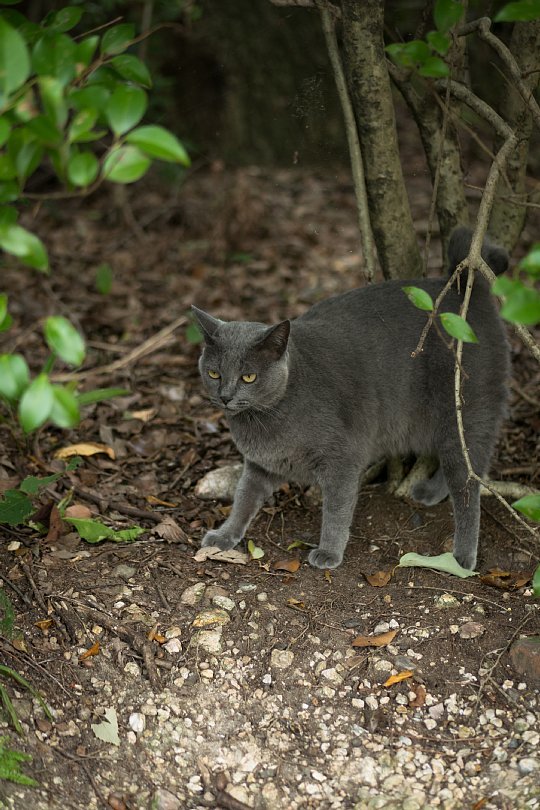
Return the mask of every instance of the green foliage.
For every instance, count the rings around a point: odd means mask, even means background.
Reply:
[[[525,496],[512,504],[513,507],[530,519],[540,523],[540,493]]]
[[[494,18],[496,22],[510,22],[529,21],[534,20],[540,17],[540,0],[521,0],[518,2],[512,2],[507,4],[498,12]]]
[[[83,362],[85,355],[85,346],[84,341],[80,334],[66,318],[59,316],[54,316],[46,319],[44,330],[45,338],[51,351],[57,355],[69,365],[74,366],[79,366]]]
[[[20,686],[24,687],[39,703],[42,709],[49,720],[53,719],[50,709],[37,689],[21,675],[10,667],[4,665],[0,665],[0,677],[12,679]],[[0,697],[8,714],[14,725],[17,732],[22,735],[22,729],[15,712],[14,708],[4,687],[0,683]]]
[[[533,284],[540,279],[540,243],[536,243],[523,260],[519,264],[513,279],[503,276],[498,277],[492,287],[492,291],[497,295],[503,298],[503,304],[501,308],[501,316],[509,322],[527,325],[535,325],[540,322],[540,292]]]
[[[102,263],[97,268],[95,276],[95,283],[97,291],[102,295],[107,295],[111,292],[113,281],[113,272],[111,266],[107,263]]]
[[[37,782],[23,773],[20,769],[20,764],[31,760],[31,756],[7,747],[8,741],[8,737],[0,737],[0,778],[9,781],[22,785],[31,786],[37,786]]]
[[[460,341],[473,343],[477,343],[478,340],[472,328],[467,322],[466,320],[459,315],[449,312],[440,313],[440,320],[443,327],[448,334]]]
[[[421,310],[432,311],[434,306],[431,296],[423,289],[413,286],[407,286],[402,288],[413,305]]]
[[[96,520],[92,519],[70,518],[65,518],[66,521],[73,525],[81,537],[83,539],[90,543],[96,543],[106,539],[112,540],[118,542],[130,542],[138,538],[145,530],[141,527],[136,526],[126,530],[116,531]]]
[[[187,340],[191,343],[196,345],[202,342],[204,338],[202,333],[196,323],[192,322],[186,327],[185,334]]]
[[[536,599],[540,598],[540,564],[536,569],[532,580],[533,594]]]
[[[425,556],[412,552],[405,554],[401,557],[397,567],[425,567],[451,574],[462,578],[466,578],[477,575],[477,573],[464,568],[458,563],[450,552],[447,552],[437,556]]]
[[[146,65],[128,50],[135,40],[135,29],[131,23],[121,23],[92,35],[72,35],[71,30],[85,17],[81,6],[69,6],[47,14],[40,25],[30,23],[21,13],[0,9],[0,201],[10,213],[0,212],[0,248],[20,259],[22,263],[48,273],[48,262],[45,247],[37,237],[17,224],[17,213],[13,205],[24,198],[27,183],[44,161],[53,167],[61,187],[69,194],[86,193],[106,180],[118,183],[132,183],[142,177],[155,159],[189,166],[189,157],[177,137],[162,127],[142,126],[135,130],[146,112],[148,100],[146,90],[152,86],[152,78]]]

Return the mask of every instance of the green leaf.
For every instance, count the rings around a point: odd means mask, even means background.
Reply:
[[[11,206],[0,206],[0,226],[5,225],[10,225],[15,223],[17,219],[18,213],[16,209]]]
[[[96,179],[99,169],[99,163],[95,155],[89,151],[71,155],[68,164],[68,178],[75,186],[84,187],[89,185]]]
[[[83,9],[72,6],[68,6],[59,10],[49,13],[43,22],[44,26],[50,31],[58,33],[66,32],[76,26],[80,20],[83,12]]]
[[[189,324],[186,328],[185,333],[186,338],[188,342],[195,345],[200,343],[203,341],[204,337],[202,333],[197,324],[193,322]]]
[[[69,96],[70,104],[76,109],[80,111],[93,110],[100,112],[104,111],[110,97],[110,91],[108,88],[98,84],[94,84],[83,88],[70,91]]]
[[[540,17],[540,0],[521,0],[518,2],[512,2],[507,4],[498,12],[494,18],[494,22],[510,22],[531,21]]]
[[[79,111],[74,117],[69,127],[68,138],[70,142],[77,142],[80,136],[85,134],[91,130],[95,123],[98,115],[97,110],[88,108]]]
[[[496,278],[492,285],[492,292],[499,296],[506,296],[514,291],[522,285],[518,280],[507,278],[509,277],[503,275]]]
[[[436,556],[424,556],[411,552],[405,554],[401,557],[397,567],[425,567],[457,576],[461,578],[465,578],[478,575],[476,572],[465,569],[456,561],[453,555],[449,552]]]
[[[19,420],[24,430],[28,433],[40,427],[48,418],[52,409],[54,400],[53,393],[53,389],[46,374],[40,373],[28,387],[21,397],[18,410]]]
[[[21,752],[7,748],[8,737],[0,737],[0,778],[17,784],[29,786],[37,786],[38,784],[34,779],[25,775],[20,769],[20,762],[31,761],[31,756]]]
[[[75,527],[81,538],[91,543],[96,543],[106,539],[118,542],[131,542],[138,538],[146,529],[136,526],[129,529],[119,531],[115,531],[101,522],[91,519],[69,518],[64,519]]]
[[[145,64],[139,59],[132,55],[127,54],[114,57],[110,63],[121,77],[129,81],[134,82],[148,88],[152,86],[152,81],[150,73]]]
[[[434,19],[437,29],[444,34],[452,28],[461,18],[465,10],[462,4],[453,0],[436,0],[434,10]]]
[[[18,354],[5,354],[0,356],[0,395],[13,402],[17,400],[28,386],[29,382],[29,369],[23,356]]]
[[[534,573],[532,581],[533,593],[535,598],[540,598],[540,566],[539,564]]]
[[[142,177],[148,169],[151,163],[150,159],[135,146],[130,145],[118,148],[110,152],[104,162],[103,169],[103,173],[106,178],[114,182],[123,183],[129,183],[134,182]]]
[[[8,313],[8,296],[4,293],[0,293],[0,328],[3,323]]]
[[[518,267],[533,278],[540,278],[540,243],[535,243],[529,252],[519,263]]]
[[[0,181],[4,181],[13,179],[17,174],[16,167],[10,155],[8,154],[0,154]]]
[[[99,41],[99,36],[88,36],[76,45],[75,61],[77,65],[82,65],[87,68],[90,65]]]
[[[5,687],[0,682],[0,700],[9,721],[11,721],[15,731],[22,737],[24,734],[22,726],[19,720],[13,704]]]
[[[52,76],[59,80],[62,85],[66,85],[76,76],[75,55],[76,46],[72,39],[64,34],[45,33],[37,42],[33,49],[32,58],[33,70],[40,76]]]
[[[69,365],[78,366],[83,362],[85,355],[85,346],[83,338],[72,324],[67,319],[62,316],[51,316],[46,319],[44,329],[45,338],[50,349]]]
[[[0,119],[0,146],[3,146],[7,140],[10,134],[11,130],[11,124],[5,116],[1,116]]]
[[[97,267],[95,277],[95,284],[98,292],[103,295],[108,295],[112,289],[113,279],[113,272],[110,264],[104,262]]]
[[[101,54],[116,54],[126,50],[134,36],[135,31],[133,23],[124,23],[112,27],[106,31],[102,38],[101,45]]]
[[[0,107],[4,106],[10,94],[24,84],[30,73],[30,58],[26,44],[20,33],[0,17]]]
[[[27,124],[26,128],[44,145],[48,147],[53,147],[59,145],[62,140],[62,133],[46,115],[38,115],[30,120]]]
[[[447,64],[439,56],[430,56],[421,66],[419,69],[419,74],[425,77],[434,78],[438,78],[448,76],[450,71]]]
[[[18,257],[24,264],[44,272],[48,272],[48,258],[43,244],[39,238],[35,235],[18,225],[11,224],[0,226],[0,247],[6,251]]]
[[[19,486],[19,490],[29,495],[36,495],[39,491],[41,489],[56,481],[62,476],[59,472],[51,475],[42,477],[33,476],[29,476],[24,479]]]
[[[41,97],[46,115],[56,126],[58,129],[62,129],[67,119],[67,107],[64,98],[64,90],[62,84],[57,78],[50,76],[41,76],[38,81]]]
[[[525,496],[512,504],[514,508],[523,514],[528,518],[535,521],[540,522],[540,493]]]
[[[12,202],[19,199],[19,189],[18,184],[14,181],[8,181],[6,182],[0,182],[0,203]]]
[[[104,388],[76,394],[80,407],[85,406],[96,402],[105,401],[112,398],[126,396],[131,393],[129,390],[121,388]]]
[[[64,428],[71,428],[76,426],[80,420],[80,413],[78,401],[73,393],[68,389],[62,386],[53,386],[54,398],[53,406],[50,415],[50,420],[59,427]]]
[[[190,160],[188,155],[180,141],[172,133],[160,126],[152,125],[138,127],[126,135],[126,141],[137,146],[152,157],[167,161],[180,163],[185,166],[190,166]]]
[[[410,58],[413,63],[424,63],[430,56],[430,49],[424,40],[413,40],[404,44],[403,48],[403,52]]]
[[[31,694],[39,703],[45,714],[49,720],[53,720],[52,714],[47,704],[44,700],[39,691],[18,672],[4,665],[0,665],[0,675],[8,676],[21,686],[27,689]]]
[[[450,46],[450,38],[439,31],[429,31],[426,37],[427,41],[431,48],[443,56],[447,53]]]
[[[35,171],[40,164],[43,156],[43,146],[39,143],[35,141],[30,141],[21,145],[16,157],[15,163],[20,184],[24,185],[25,180]]]
[[[461,316],[450,312],[440,313],[440,319],[443,327],[448,334],[457,339],[464,342],[477,343],[478,340],[471,326]]]
[[[413,305],[421,310],[432,311],[434,305],[431,296],[423,289],[413,286],[408,286],[402,288]]]
[[[263,549],[255,545],[254,540],[248,540],[248,550],[250,554],[251,558],[255,560],[263,557],[265,553]]]
[[[534,325],[540,322],[540,293],[536,290],[521,284],[521,286],[508,294],[500,312],[504,319],[513,323],[519,323],[527,325]]]
[[[3,499],[0,500],[0,524],[5,524],[13,526],[24,524],[26,521],[35,510],[31,500],[23,493],[18,490],[6,490]]]
[[[116,746],[120,746],[120,739],[118,731],[118,720],[116,710],[113,708],[107,708],[105,712],[105,720],[97,724],[91,724],[91,728],[97,738],[102,741]]]
[[[145,92],[141,88],[129,85],[120,85],[113,92],[106,106],[105,113],[108,121],[115,135],[120,136],[136,125],[141,119],[146,111],[147,103],[147,97]]]

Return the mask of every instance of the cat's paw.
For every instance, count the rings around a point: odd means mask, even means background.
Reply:
[[[448,496],[448,489],[446,485],[442,486],[433,486],[432,482],[428,480],[426,481],[422,481],[414,485],[412,489],[412,497],[415,501],[427,506],[432,506],[438,504]]]
[[[322,569],[330,569],[338,567],[341,563],[343,559],[343,554],[338,553],[316,548],[309,553],[308,558],[309,563],[314,567]]]
[[[240,542],[241,538],[237,538],[226,534],[222,532],[219,530],[211,530],[207,532],[203,538],[201,545],[203,547],[208,547],[213,546],[217,547],[221,550],[228,550],[234,548]]]
[[[472,551],[460,552],[454,551],[454,557],[461,567],[467,570],[474,571],[476,564],[477,560],[477,556],[476,551]]]

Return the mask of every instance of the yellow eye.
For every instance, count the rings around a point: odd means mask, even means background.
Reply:
[[[253,373],[249,374],[243,374],[241,378],[243,382],[248,383],[253,383],[257,377],[257,373]]]
[[[213,370],[208,370],[208,375],[213,379],[218,379],[220,378],[220,374],[217,372]]]

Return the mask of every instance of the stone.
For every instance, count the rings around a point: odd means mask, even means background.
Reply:
[[[181,810],[186,805],[178,799],[173,793],[163,788],[158,788],[153,797],[152,801],[152,805],[153,810]]]
[[[230,612],[235,609],[235,603],[230,597],[222,595],[215,595],[212,599],[212,603],[218,607]]]
[[[112,574],[117,576],[127,581],[129,579],[135,575],[136,571],[135,567],[124,564],[119,564],[113,569]]]
[[[242,464],[231,464],[215,469],[209,472],[198,481],[195,490],[195,495],[204,500],[216,500],[230,502],[233,500],[235,491],[242,471]]]
[[[192,636],[192,643],[210,653],[216,653],[220,652],[222,648],[221,641],[222,632],[221,628],[210,630],[202,630]]]
[[[523,758],[518,761],[518,769],[522,775],[527,775],[539,770],[540,768],[540,761],[537,760],[531,757],[526,757],[528,758]]]
[[[140,734],[145,730],[146,724],[146,719],[145,715],[139,712],[135,712],[130,715],[128,721],[130,727],[135,733]]]
[[[463,639],[471,639],[479,637],[485,633],[485,626],[477,622],[469,621],[462,625],[459,630],[459,636]]]
[[[228,612],[220,608],[202,610],[195,618],[192,623],[192,627],[201,628],[217,625],[223,625],[229,622],[230,618]]]
[[[362,758],[361,767],[359,773],[359,778],[361,783],[370,787],[376,787],[378,782],[377,779],[377,775],[378,769],[376,760],[371,757],[367,756]]]
[[[338,672],[335,668],[328,668],[322,670],[320,675],[335,685],[341,685],[343,682],[343,678]]]
[[[513,667],[520,675],[524,676],[529,683],[540,683],[540,636],[530,636],[521,638],[514,642],[510,650],[510,657]]]
[[[291,666],[294,659],[294,653],[289,650],[285,650],[273,649],[271,655],[270,662],[270,666],[278,669],[285,669]]]
[[[444,593],[435,599],[435,606],[440,609],[448,609],[457,607],[461,604],[458,599],[452,595],[447,593]]]
[[[184,605],[193,607],[197,605],[202,599],[206,589],[206,585],[202,582],[198,582],[185,589],[181,595],[180,601]]]

